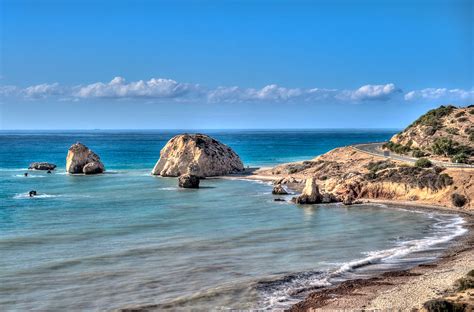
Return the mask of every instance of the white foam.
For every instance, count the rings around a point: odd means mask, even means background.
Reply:
[[[178,190],[178,188],[176,187],[161,187],[163,188],[158,188],[158,190]]]
[[[0,171],[4,171],[8,172],[15,171],[26,171],[30,169],[26,168],[0,168]]]
[[[47,176],[39,175],[34,175],[28,174],[30,175],[26,176],[23,174],[15,174],[17,175],[13,175],[13,177],[30,178],[44,178]]]
[[[16,195],[12,197],[15,199],[27,199],[44,198],[54,198],[62,196],[60,195],[42,194],[38,194],[34,196],[30,197],[29,194],[30,193],[21,193]]]
[[[466,233],[467,229],[463,227],[466,222],[461,216],[438,213],[432,213],[420,212],[426,214],[431,218],[435,218],[437,221],[433,226],[436,232],[429,236],[419,239],[398,242],[396,247],[385,249],[365,252],[366,257],[345,263],[334,264],[340,266],[328,274],[318,275],[309,275],[301,274],[301,278],[277,286],[262,294],[261,307],[265,309],[285,309],[301,299],[291,294],[300,292],[315,286],[328,286],[346,273],[351,272],[358,268],[377,263],[401,263],[405,261],[404,257],[417,252],[440,249],[441,245],[450,241]],[[415,259],[419,261],[424,261],[433,260],[432,256]],[[420,213],[419,211],[406,210],[411,212]]]

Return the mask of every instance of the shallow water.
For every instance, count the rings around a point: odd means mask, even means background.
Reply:
[[[261,182],[240,180],[205,179],[200,190],[184,190],[176,188],[176,179],[149,176],[149,172],[170,133],[44,133],[40,135],[1,133],[0,199],[0,307],[4,310],[107,310],[116,308],[155,305],[157,309],[197,308],[202,310],[225,308],[284,308],[300,299],[309,290],[334,283],[346,278],[370,274],[374,271],[405,267],[431,260],[449,245],[450,240],[464,232],[460,216],[433,213],[424,213],[374,206],[345,207],[340,205],[297,206],[287,202],[274,202],[270,185]],[[253,165],[268,164],[300,157],[309,158],[334,147],[327,133],[299,132],[224,132],[214,135],[236,149],[246,163]],[[65,153],[69,145],[79,139],[100,154],[109,170],[107,174],[96,176],[71,176],[63,173]],[[22,175],[29,161],[55,161],[60,168],[52,174],[34,171],[27,178]],[[359,142],[389,137],[391,132],[358,133]],[[336,132],[334,140],[340,145],[351,143],[353,133]],[[33,188],[40,194],[32,199],[26,193]]]

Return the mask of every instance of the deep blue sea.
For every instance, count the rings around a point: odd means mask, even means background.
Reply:
[[[456,237],[465,232],[462,218],[456,215],[415,211],[381,205],[364,205],[349,207],[335,204],[298,206],[288,202],[275,202],[268,183],[239,179],[205,179],[198,190],[178,189],[176,179],[150,176],[150,172],[158,158],[160,150],[172,136],[183,131],[16,131],[0,131],[0,310],[99,311],[130,307],[152,307],[157,310],[275,309],[288,307],[302,298],[311,289],[331,285],[345,279],[370,275],[380,271],[407,267],[434,259]],[[248,166],[268,166],[286,162],[313,158],[336,147],[357,143],[388,140],[396,130],[257,130],[202,130],[234,149]],[[79,140],[99,154],[107,169],[107,174],[93,176],[65,175],[65,159],[69,146]],[[59,167],[51,174],[35,171],[24,177],[29,162],[46,161],[56,163]],[[26,193],[35,189],[39,195],[31,199]]]

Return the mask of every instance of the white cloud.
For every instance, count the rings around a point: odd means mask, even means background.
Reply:
[[[439,99],[448,101],[452,100],[453,101],[474,101],[474,90],[453,89],[441,88],[426,88],[424,89],[411,91],[405,94],[404,98],[408,101],[416,100],[418,99],[439,100]]]
[[[20,91],[25,96],[29,98],[43,98],[49,96],[61,95],[64,91],[57,82],[52,84],[41,84],[28,87]]]
[[[139,81],[127,83],[123,77],[116,77],[107,83],[98,82],[84,86],[76,87],[77,90],[73,93],[74,96],[82,98],[175,98],[193,92],[199,93],[199,86],[193,84],[179,83],[171,79],[153,78],[147,81],[139,80]]]
[[[147,81],[141,80],[128,83],[123,77],[116,77],[109,82],[97,82],[86,85],[80,85],[71,87],[61,86],[57,83],[31,86],[23,89],[12,86],[0,87],[0,96],[22,96],[28,98],[60,97],[61,100],[67,99],[71,100],[96,98],[109,99],[118,99],[122,98],[135,99],[172,99],[182,101],[190,101],[203,99],[212,102],[314,102],[327,100],[357,102],[371,100],[387,100],[400,91],[393,83],[382,85],[366,85],[354,90],[346,90],[315,88],[289,88],[271,84],[261,88],[219,87],[211,89],[207,89],[197,84],[181,83],[171,79],[153,78]]]
[[[388,100],[391,96],[402,91],[392,83],[381,85],[365,85],[354,91],[349,91],[348,95],[351,99],[360,101],[369,100]]]
[[[18,94],[20,90],[18,87],[10,85],[6,85],[4,86],[0,86],[0,96],[4,97],[13,96],[17,95]]]

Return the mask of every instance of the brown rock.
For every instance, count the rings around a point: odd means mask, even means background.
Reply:
[[[185,175],[181,175],[178,179],[178,186],[184,188],[199,188],[200,180],[198,176],[187,174],[183,174]]]
[[[66,171],[69,173],[76,174],[80,173],[93,174],[105,172],[105,168],[100,159],[101,158],[86,146],[79,142],[77,142],[69,148],[66,160]],[[86,171],[83,170],[86,166]],[[92,164],[88,166],[88,164]]]

